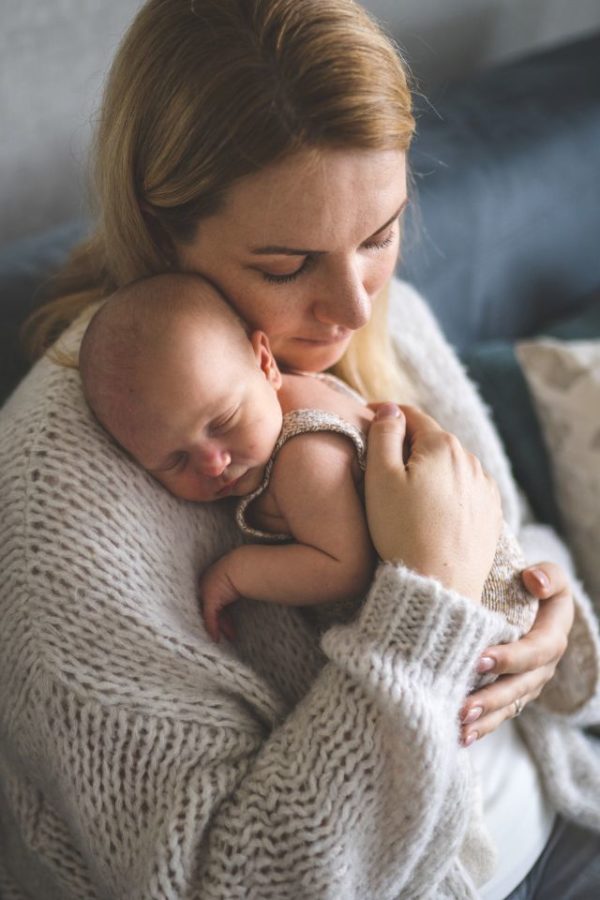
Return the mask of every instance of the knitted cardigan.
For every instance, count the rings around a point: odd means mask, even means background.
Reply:
[[[177,501],[125,457],[96,425],[83,402],[78,373],[44,360],[38,363],[3,409],[0,419],[0,892],[3,900],[237,900],[395,900],[399,898],[476,898],[467,834],[470,815],[468,750],[459,747],[457,718],[481,650],[507,635],[505,619],[400,566],[381,565],[357,619],[317,635],[298,609],[246,601],[238,604],[236,645],[214,644],[204,631],[197,598],[198,572],[239,541],[230,504],[198,505]],[[588,601],[576,581],[577,614],[568,649],[551,683],[517,720],[556,811],[589,827],[600,829],[600,756],[582,727],[600,720],[598,636]],[[531,562],[552,558],[569,567],[567,552],[547,528],[522,523],[520,503],[503,452],[483,406],[422,300],[407,284],[392,287],[392,321],[398,352],[409,376],[421,383],[421,404],[480,458],[499,483],[506,517]]]

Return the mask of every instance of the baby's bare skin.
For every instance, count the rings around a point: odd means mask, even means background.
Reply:
[[[283,414],[300,409],[319,409],[336,414],[359,429],[366,437],[373,414],[370,409],[321,379],[306,374],[284,373],[282,377],[282,384],[278,395]],[[288,458],[290,467],[296,465],[295,457],[302,453],[309,437],[314,444],[319,434],[324,439],[316,444],[322,447],[332,443],[324,438],[332,438],[333,433],[300,434],[293,439],[294,450],[289,442],[282,448],[275,462],[270,482],[267,488],[252,505],[252,519],[261,530],[277,533],[290,533],[290,528],[285,511],[277,501],[277,485],[289,470],[287,463]],[[356,455],[350,442],[342,437],[339,443],[345,458],[344,465],[349,467],[360,496],[362,496],[362,474]],[[313,493],[309,479],[306,489]]]
[[[209,502],[252,494],[259,486],[281,431],[283,414],[296,409],[320,409],[336,414],[366,433],[372,414],[364,405],[313,376],[280,372],[264,331],[249,331],[214,288],[198,276],[163,275],[125,287],[109,298],[91,322],[81,347],[80,368],[86,398],[102,425],[129,454],[175,496],[190,501]],[[218,640],[220,611],[239,597],[296,605],[314,604],[361,595],[370,584],[375,558],[367,529],[361,496],[362,481],[351,440],[336,433],[312,433],[293,437],[277,455],[269,488],[251,510],[260,529],[293,535],[294,542],[283,546],[241,546],[208,569],[201,583],[204,616],[208,632]]]
[[[366,524],[362,498],[362,480],[354,446],[348,438],[327,431],[295,436],[282,447],[275,460],[268,489],[252,505],[253,523],[262,530],[293,535],[294,543],[283,545],[244,545],[223,557],[207,570],[200,582],[206,628],[216,641],[221,629],[232,637],[227,619],[220,620],[221,610],[241,597],[276,603],[301,606],[359,597],[369,588],[376,559]],[[320,409],[334,413],[355,425],[366,435],[373,414],[368,408],[313,376],[283,375],[279,398],[284,413],[299,409]]]

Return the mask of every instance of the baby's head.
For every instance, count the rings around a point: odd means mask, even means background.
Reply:
[[[240,319],[214,287],[197,275],[167,274],[144,279],[119,290],[106,301],[91,320],[81,344],[79,364],[85,398],[100,423],[127,452],[173,494],[186,500],[211,501],[232,495],[243,496],[258,487],[282,426],[282,415],[277,393],[282,380],[264,332],[248,332]]]

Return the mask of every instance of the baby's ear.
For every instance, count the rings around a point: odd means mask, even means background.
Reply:
[[[276,391],[281,387],[282,381],[281,374],[271,350],[269,341],[267,336],[263,331],[255,330],[250,336],[250,341],[257,361],[266,378]]]

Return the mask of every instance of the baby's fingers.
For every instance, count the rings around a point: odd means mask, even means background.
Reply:
[[[215,642],[219,642],[220,637],[219,618],[219,608],[216,604],[212,604],[203,599],[202,609],[203,607],[203,617],[205,626],[208,633]]]
[[[216,591],[212,590],[201,590],[202,613],[206,629],[211,638],[216,642],[219,642],[221,633],[231,640],[230,636],[233,632],[232,626],[226,622],[226,618],[224,615],[224,608],[226,604]]]
[[[234,642],[236,639],[236,633],[230,613],[230,607],[222,610],[219,620],[220,624],[220,631],[230,642]]]

